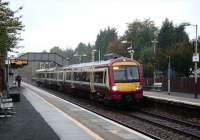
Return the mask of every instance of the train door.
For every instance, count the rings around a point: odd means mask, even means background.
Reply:
[[[74,70],[72,69],[70,73],[70,79],[71,83],[70,81],[71,85],[71,88],[75,88],[74,81],[75,80],[74,77]]]
[[[94,84],[94,67],[91,67],[90,76],[90,89],[91,93],[95,93]]]

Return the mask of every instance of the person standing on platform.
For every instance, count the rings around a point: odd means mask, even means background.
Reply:
[[[17,75],[15,79],[16,83],[17,82],[19,88],[21,85],[21,81],[22,79],[20,75]]]

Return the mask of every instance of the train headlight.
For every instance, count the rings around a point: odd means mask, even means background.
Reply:
[[[115,91],[117,91],[117,86],[112,86],[112,90]]]
[[[141,90],[142,88],[143,87],[139,84],[136,88],[136,90]]]

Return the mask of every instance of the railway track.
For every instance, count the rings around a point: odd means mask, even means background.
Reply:
[[[191,123],[193,122],[188,122],[180,120],[174,118],[170,118],[166,116],[162,115],[160,115],[144,111],[138,110],[140,109],[135,109],[135,111],[130,113],[124,112],[122,113],[124,114],[131,117],[139,119],[139,120],[147,122],[155,125],[169,130],[180,134],[183,135],[191,137],[193,139],[200,139],[200,126],[199,124]]]

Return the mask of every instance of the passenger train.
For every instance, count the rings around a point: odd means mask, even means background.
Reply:
[[[128,58],[123,57],[104,61],[75,64],[64,67],[58,68],[43,69],[37,70],[34,78],[33,79],[37,84],[41,84],[59,88],[69,92],[76,91],[81,91],[81,92],[89,95],[91,99],[97,99],[105,101],[110,101],[119,102],[123,101],[134,102],[139,102],[143,97],[143,73],[142,66],[136,61]]]

